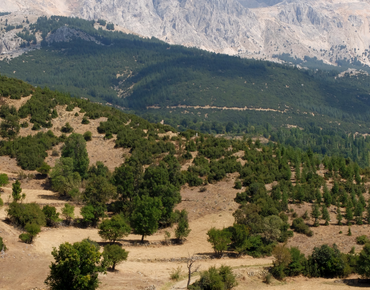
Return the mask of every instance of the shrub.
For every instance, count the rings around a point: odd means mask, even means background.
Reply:
[[[30,244],[32,243],[34,238],[41,230],[40,226],[36,224],[32,223],[28,223],[25,227],[26,233],[21,234],[19,237],[23,242]]]
[[[207,191],[207,188],[205,186],[201,186],[203,187],[200,187],[199,192],[203,192]]]
[[[167,231],[165,231],[164,238],[166,240],[163,242],[167,245],[169,245],[171,242],[171,233]]]
[[[69,133],[73,132],[74,128],[73,130],[73,126],[72,128],[71,126],[68,122],[61,128],[61,132],[65,133]]]
[[[365,235],[361,235],[363,236],[358,236],[356,239],[356,243],[360,245],[363,245],[370,242],[367,236]]]
[[[59,150],[53,149],[51,155],[52,156],[57,157],[61,154],[57,151]]]
[[[62,215],[65,217],[67,224],[71,224],[72,221],[74,217],[74,211],[75,207],[71,205],[66,203],[62,209]]]
[[[3,239],[4,238],[0,237],[0,251],[6,251],[7,249],[7,248],[4,242],[3,243]]]
[[[273,274],[269,273],[265,275],[264,278],[264,282],[267,284],[271,284],[272,279],[272,275]]]
[[[241,189],[242,188],[242,184],[241,181],[237,180],[235,183],[234,188],[237,189]]]
[[[219,289],[222,290],[229,290],[237,286],[238,284],[236,280],[235,276],[229,266],[221,266],[218,270],[214,267],[209,268],[209,270],[202,272],[199,280],[188,287],[188,289],[197,290]]]
[[[309,218],[308,211],[306,210],[304,214],[303,213],[302,217],[304,220],[308,220]]]
[[[82,120],[82,124],[88,124],[91,122],[87,119],[88,118],[84,116]]]
[[[178,281],[180,279],[182,270],[181,266],[179,266],[170,273],[170,279],[173,280]]]
[[[41,129],[41,127],[38,123],[34,123],[33,128],[32,126],[32,130],[35,130],[36,131]]]
[[[83,135],[83,136],[86,142],[87,141],[91,141],[92,139],[92,133],[90,131],[86,131]]]
[[[294,219],[291,227],[293,230],[299,233],[302,233],[308,236],[312,236],[313,234],[313,233],[309,228],[309,226],[305,224],[303,218],[296,218],[298,219]]]
[[[59,213],[56,212],[56,208],[52,206],[46,205],[45,205],[42,210],[46,218],[47,225],[51,227],[55,227],[60,220],[59,217]]]
[[[184,210],[182,210],[180,218],[176,230],[175,228],[175,233],[176,239],[182,243],[183,243],[184,239],[188,236],[191,230],[189,228],[188,215],[186,211]]]
[[[4,204],[3,200],[0,198],[0,206],[1,208]]]
[[[21,126],[23,128],[27,128],[29,125],[29,123],[25,121],[26,122],[21,123],[20,127]]]
[[[9,180],[7,174],[0,174],[0,187],[8,184],[9,182]]]
[[[187,152],[183,154],[182,157],[186,160],[191,160],[192,159],[192,155],[189,151],[185,151]]]
[[[351,228],[349,226],[347,236],[352,236]]]
[[[19,235],[19,239],[23,242],[29,244],[33,243],[32,242],[32,239],[30,235],[27,233],[23,233]]]
[[[38,172],[43,175],[48,175],[51,169],[51,167],[45,162],[43,162],[41,166],[42,167],[37,168],[37,172]]]
[[[8,212],[8,216],[12,223],[18,226],[25,227],[29,223],[39,225],[40,227],[46,225],[46,219],[44,214],[40,207],[35,203],[21,203],[23,204],[12,202],[9,206]]]

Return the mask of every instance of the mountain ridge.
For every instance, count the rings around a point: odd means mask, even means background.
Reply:
[[[370,5],[369,1],[353,0],[337,0],[329,2],[318,0],[277,1],[233,0],[202,0],[198,1],[182,0],[127,0],[118,2],[111,0],[85,0],[80,2],[75,0],[61,0],[56,2],[33,0],[6,0],[0,11],[22,11],[29,14],[75,16],[90,20],[104,19],[140,35],[147,37],[154,37],[172,44],[177,44],[204,49],[218,53],[223,53],[244,57],[278,61],[284,59],[283,55],[288,55],[293,59],[299,59],[300,66],[305,66],[307,58],[315,58],[324,63],[334,65],[339,65],[343,62],[357,63],[359,65],[370,65]]]

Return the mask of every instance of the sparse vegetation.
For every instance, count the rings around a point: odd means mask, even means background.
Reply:
[[[227,266],[222,266],[216,270],[216,267],[211,267],[206,271],[201,272],[200,279],[196,282],[189,286],[188,289],[196,290],[217,289],[223,289],[228,290],[232,289],[238,285],[236,278],[232,271],[231,267]]]
[[[104,116],[107,120],[99,123],[98,134],[116,136],[116,148],[127,148],[124,158],[113,171],[110,163],[103,160],[90,165],[86,147],[86,136],[74,133],[57,137],[50,131],[32,136],[1,140],[0,153],[14,158],[25,168],[36,168],[40,174],[49,174],[51,189],[69,201],[61,209],[65,224],[81,227],[94,226],[103,239],[116,246],[112,255],[105,250],[104,262],[98,267],[115,267],[114,259],[127,256],[116,242],[132,231],[141,236],[141,241],[161,228],[165,233],[169,226],[174,226],[174,236],[181,245],[186,239],[190,232],[188,215],[195,216],[199,213],[173,210],[181,200],[180,189],[191,190],[197,204],[205,196],[206,203],[215,194],[215,201],[211,200],[209,209],[215,213],[219,209],[228,210],[225,204],[218,204],[223,195],[217,197],[213,190],[221,181],[237,192],[235,199],[239,206],[233,215],[235,219],[233,225],[223,229],[212,228],[208,232],[208,239],[219,258],[225,253],[240,256],[246,254],[256,257],[275,255],[276,261],[271,272],[277,280],[288,276],[305,275],[309,277],[341,277],[357,271],[357,255],[353,252],[344,254],[334,247],[318,247],[307,260],[298,248],[287,248],[276,250],[275,246],[285,242],[293,236],[293,231],[313,236],[310,226],[321,226],[325,223],[329,228],[337,226],[330,219],[329,211],[336,207],[338,223],[342,213],[347,223],[368,224],[370,211],[366,193],[366,178],[370,177],[368,168],[361,169],[357,163],[340,155],[322,156],[309,149],[305,151],[275,143],[264,144],[247,138],[243,140],[220,138],[190,130],[181,132],[173,139],[163,133],[176,130],[168,126],[150,123],[140,118],[78,99],[74,99],[52,91],[37,88],[30,99],[19,109],[18,113],[30,118],[30,122],[45,127],[56,110],[55,105],[67,105],[69,112],[79,107],[91,120]],[[44,225],[56,226],[61,223],[55,207],[46,204],[42,209],[36,204],[25,203],[20,184],[17,180],[14,184],[14,201],[8,205],[8,218],[12,224],[25,230],[19,239],[30,244]],[[50,171],[46,163],[55,158],[45,159],[47,150],[52,150],[59,142],[62,154]],[[37,184],[38,180],[31,180],[31,174],[26,171],[21,173],[22,185]],[[74,220],[74,202],[81,204],[81,214],[83,218]],[[0,186],[8,181],[8,176],[0,174]],[[359,243],[366,244],[368,238],[361,236],[355,240]],[[170,235],[165,234],[165,244],[169,244]],[[15,113],[13,108],[4,109],[0,108],[0,113],[8,110]],[[330,181],[334,186],[329,190],[326,186]],[[190,159],[184,158],[184,153],[190,153]],[[332,265],[329,270],[324,267],[324,263]],[[43,179],[45,186],[49,186],[48,179]],[[327,261],[320,256],[330,255]],[[39,106],[48,113],[38,111]],[[27,141],[32,151],[28,153]],[[284,259],[276,254],[286,254]]]
[[[2,237],[0,237],[0,252],[2,251],[6,252],[4,251],[7,251],[7,248],[4,242]]]

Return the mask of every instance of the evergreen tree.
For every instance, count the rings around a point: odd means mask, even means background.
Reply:
[[[342,225],[342,219],[343,219],[340,208],[339,206],[337,209],[337,216],[336,216],[338,223],[338,225]]]
[[[331,205],[332,201],[332,197],[326,185],[326,184],[324,185],[323,194],[324,202],[327,208],[328,207]]]
[[[369,225],[370,223],[370,199],[368,205],[366,208],[367,213],[366,216],[366,220]]]
[[[325,224],[326,226],[329,225],[330,217],[329,213],[326,206],[324,204],[322,207],[322,219],[325,220]]]
[[[318,220],[321,214],[319,208],[320,207],[316,204],[314,204],[312,208],[312,211],[311,216],[315,219],[314,226],[317,227],[319,226],[319,222]]]
[[[322,197],[321,193],[319,189],[317,189],[315,194],[316,202],[319,206],[320,205],[322,201]]]
[[[13,201],[16,202],[17,202],[24,199],[25,198],[25,194],[22,194],[22,190],[21,185],[19,181],[20,180],[16,180],[16,182],[12,184],[12,193]]]
[[[181,213],[180,219],[179,219],[177,227],[175,230],[175,235],[178,240],[182,243],[183,243],[184,239],[188,236],[191,230],[189,229],[188,214],[186,211],[187,210],[182,210]]]
[[[283,211],[289,210],[288,209],[288,195],[286,191],[284,191],[282,196],[281,207]]]
[[[358,202],[356,205],[354,213],[354,215],[356,218],[356,224],[361,225],[363,224],[363,217],[362,215],[364,210],[363,207],[362,203]]]
[[[86,148],[86,142],[84,138],[81,134],[72,133],[65,142],[65,145],[62,150],[62,157],[69,157],[73,159],[73,171],[78,172],[81,178],[87,178],[87,173],[89,164],[89,160],[88,155]]]
[[[351,226],[349,225],[351,225],[351,221],[353,218],[352,206],[351,206],[350,202],[347,204],[345,217],[347,221],[347,225]]]
[[[298,201],[298,203],[302,203],[303,199],[304,201],[305,195],[303,188],[297,184],[296,189],[296,198]]]

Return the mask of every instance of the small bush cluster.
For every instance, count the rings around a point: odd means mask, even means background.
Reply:
[[[188,289],[195,290],[202,290],[215,289],[230,290],[238,285],[236,278],[232,271],[231,267],[227,266],[221,266],[220,268],[212,267],[205,271],[201,272],[199,280],[191,285],[189,285]]]

